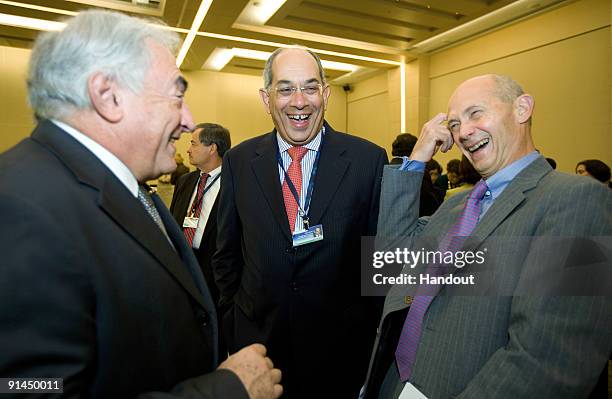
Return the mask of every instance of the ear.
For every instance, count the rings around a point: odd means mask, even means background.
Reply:
[[[259,91],[260,97],[264,105],[265,109],[268,114],[271,114],[270,110],[270,106],[269,101],[270,103],[270,99],[269,95],[265,89],[259,89]]]
[[[328,99],[331,93],[331,90],[329,85],[326,85],[323,90],[323,96],[324,110],[327,110]]]
[[[518,122],[522,124],[528,122],[532,115],[534,108],[534,100],[532,96],[528,94],[524,94],[520,96],[515,100],[515,114]]]
[[[209,150],[211,154],[218,154],[218,147],[216,143],[211,143],[210,147],[209,145]]]
[[[114,80],[101,72],[96,72],[89,77],[87,84],[88,92],[94,111],[104,119],[112,123],[116,123],[122,119],[124,112],[118,86]]]

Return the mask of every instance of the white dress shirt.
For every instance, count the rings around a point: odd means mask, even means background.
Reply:
[[[130,192],[136,199],[138,195],[138,183],[136,178],[126,165],[113,154],[101,145],[76,129],[62,122],[53,119],[52,122],[71,136],[78,141],[90,151],[113,173]]]
[[[199,249],[204,231],[212,208],[220,189],[220,177],[215,180],[215,179],[221,172],[221,165],[208,173],[209,176],[204,189],[207,190],[203,196],[202,201],[202,207],[197,226],[193,240],[193,248]],[[196,198],[198,184],[197,183],[193,192],[187,209],[189,213]],[[200,172],[200,179],[202,175]]]

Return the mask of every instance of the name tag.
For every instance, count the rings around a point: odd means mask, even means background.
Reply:
[[[424,395],[415,387],[411,383],[407,382],[404,386],[404,387],[398,399],[426,399],[428,398]]]
[[[183,223],[182,227],[185,228],[197,228],[198,224],[199,218],[189,217],[185,217]]]
[[[305,231],[293,234],[292,238],[293,243],[293,247],[295,247],[323,240],[323,229],[321,224],[310,227],[307,231]]]

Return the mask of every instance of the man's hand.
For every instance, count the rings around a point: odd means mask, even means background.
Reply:
[[[439,113],[424,125],[417,142],[409,158],[413,160],[424,162],[428,162],[439,149],[443,152],[450,150],[453,144],[453,139],[451,134],[446,125],[447,115],[443,113]]]
[[[266,357],[266,347],[260,344],[252,344],[232,355],[219,366],[220,369],[228,369],[235,373],[239,378],[245,387],[249,395],[250,399],[274,399],[279,398],[283,391],[281,384],[281,370],[273,368],[273,364],[270,358]]]

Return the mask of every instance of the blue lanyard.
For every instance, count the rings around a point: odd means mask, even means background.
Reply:
[[[197,209],[197,208],[203,200],[204,196],[211,188],[216,181],[220,178],[221,174],[219,172],[211,182],[207,184],[206,188],[203,191],[201,197],[198,198],[196,190],[196,198],[194,198],[194,200],[192,204],[190,214],[192,218],[194,214]],[[196,186],[197,187],[201,179],[201,175]]]
[[[313,166],[310,177],[305,202],[305,209],[302,209],[297,191],[289,176],[284,168],[280,152],[277,141],[277,161],[283,172],[289,188],[298,206],[300,216],[302,217],[305,229],[309,229],[309,221],[308,214],[312,195],[314,188],[314,179],[316,175],[324,138],[324,132],[322,132],[321,140]]]

